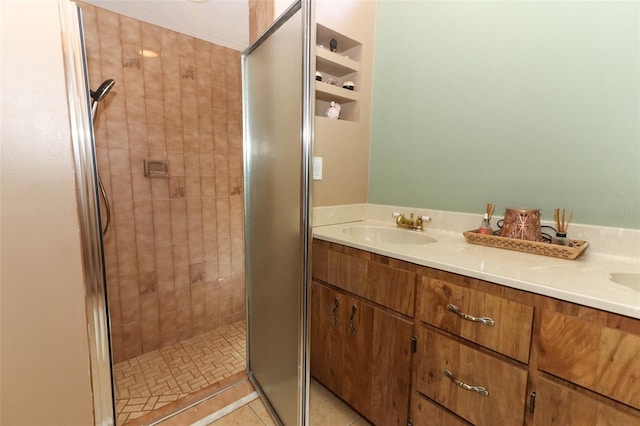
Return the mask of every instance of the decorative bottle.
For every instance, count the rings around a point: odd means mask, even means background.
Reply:
[[[483,220],[479,228],[479,233],[482,234],[491,235],[492,231],[489,219],[488,213],[485,213],[483,219]]]

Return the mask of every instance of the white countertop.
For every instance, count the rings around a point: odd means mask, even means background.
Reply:
[[[392,220],[380,220],[367,219],[360,221],[313,227],[313,237],[368,251],[413,263],[475,278],[627,316],[640,319],[640,288],[636,289],[610,281],[610,273],[640,273],[640,262],[637,258],[605,254],[589,248],[575,261],[472,244],[467,243],[461,232],[426,227],[425,234],[435,239],[435,243],[423,244],[394,244],[368,241],[355,238],[343,230],[351,226],[379,226],[396,228]]]

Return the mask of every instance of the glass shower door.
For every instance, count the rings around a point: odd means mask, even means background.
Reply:
[[[249,376],[273,414],[285,425],[302,425],[307,423],[308,389],[306,321],[307,256],[309,244],[309,189],[308,168],[310,152],[311,119],[309,95],[310,91],[309,38],[308,7],[299,1],[288,9],[261,38],[243,53],[243,85],[245,172],[245,242],[247,297],[247,330],[248,334],[247,365]]]

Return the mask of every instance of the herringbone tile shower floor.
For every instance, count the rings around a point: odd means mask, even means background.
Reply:
[[[156,409],[185,397],[191,393],[217,383],[246,369],[245,355],[246,351],[246,325],[242,321],[193,337],[164,348],[143,354],[137,357],[119,363],[114,366],[116,397],[117,424],[122,425],[126,422],[140,417]]]

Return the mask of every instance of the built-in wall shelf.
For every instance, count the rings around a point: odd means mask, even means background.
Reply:
[[[322,72],[330,74],[337,77],[342,77],[350,73],[358,72],[360,67],[359,63],[354,60],[347,58],[329,50],[326,48],[316,48],[316,69]]]
[[[322,81],[315,81],[316,111],[316,116],[324,117],[331,102],[334,101],[342,106],[340,120],[359,121],[359,109],[357,104],[360,98],[359,88],[360,84],[360,62],[362,47],[362,43],[320,24],[317,24],[315,58],[316,56],[316,71],[322,74]],[[342,86],[345,81],[351,81],[354,85],[354,90],[344,89]],[[337,45],[336,51],[331,51],[330,44],[332,39],[336,39]],[[331,79],[337,81],[337,86],[326,82]]]
[[[329,102],[331,101],[335,101],[341,104],[349,102],[354,102],[359,100],[359,93],[351,90],[345,89],[341,87],[329,84],[324,82],[316,81],[315,83],[316,99]]]

